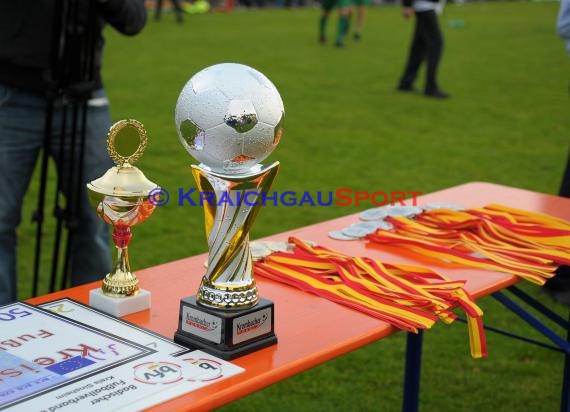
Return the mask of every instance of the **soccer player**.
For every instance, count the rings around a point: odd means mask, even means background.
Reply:
[[[340,48],[344,47],[344,40],[348,31],[349,23],[349,19],[352,8],[351,0],[323,0],[322,5],[322,14],[319,23],[319,42],[323,44],[326,43],[326,25],[331,12],[336,6],[339,10],[339,17],[335,42],[336,47]]]
[[[353,36],[354,41],[358,41],[361,40],[364,23],[366,11],[366,8],[368,4],[368,0],[353,0],[353,4],[356,11],[356,19],[355,30]]]

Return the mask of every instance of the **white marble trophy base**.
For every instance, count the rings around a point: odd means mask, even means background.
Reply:
[[[141,288],[136,296],[121,298],[110,297],[103,294],[101,288],[100,288],[90,290],[90,298],[89,305],[94,308],[114,316],[118,317],[144,310],[149,309],[151,304],[151,293]]]

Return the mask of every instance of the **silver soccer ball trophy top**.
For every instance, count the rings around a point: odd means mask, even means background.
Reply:
[[[282,100],[275,86],[265,75],[250,67],[241,64],[225,63],[211,66],[197,73],[187,82],[179,96],[175,114],[176,127],[181,142],[190,155],[213,171],[226,174],[239,174],[246,173],[267,157],[275,148],[281,138],[284,115],[284,108]]]

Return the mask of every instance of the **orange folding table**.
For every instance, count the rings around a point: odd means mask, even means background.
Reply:
[[[169,411],[178,410],[193,411],[208,410],[218,407],[396,332],[395,328],[382,321],[291,287],[262,278],[256,278],[260,294],[275,303],[275,326],[278,344],[231,361],[244,368],[245,372],[155,406],[151,410]],[[195,294],[204,271],[204,263],[208,256],[204,254],[137,271],[141,287],[152,292],[152,309],[125,316],[126,320],[170,338],[177,329],[180,299]],[[418,205],[434,202],[454,203],[468,207],[478,207],[494,203],[547,214],[570,220],[570,199],[562,198],[494,184],[474,182],[461,185],[418,197]],[[266,240],[285,241],[291,236],[333,248],[349,255],[372,257],[387,262],[418,264],[430,267],[430,263],[417,255],[405,254],[389,247],[371,245],[364,241],[338,241],[327,237],[329,231],[338,230],[358,221],[356,214],[270,236]],[[476,298],[493,294],[518,282],[518,277],[503,273],[466,268],[431,267],[450,278],[467,280],[465,288]],[[408,333],[403,410],[414,411],[418,409],[422,334]],[[29,303],[36,304],[66,297],[88,304],[89,291],[98,285],[93,283],[30,299]],[[568,350],[566,354],[564,388],[570,383]],[[567,411],[570,404],[567,391],[563,393],[562,408]]]

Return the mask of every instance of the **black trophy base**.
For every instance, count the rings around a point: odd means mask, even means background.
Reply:
[[[241,310],[228,310],[208,308],[197,303],[194,295],[181,300],[180,305],[178,329],[174,336],[174,341],[191,349],[200,349],[213,355],[226,360],[233,359],[277,343],[277,338],[274,332],[274,303],[262,297],[256,306]]]

